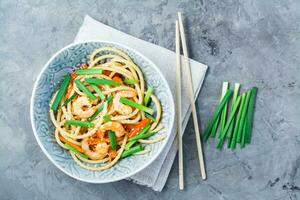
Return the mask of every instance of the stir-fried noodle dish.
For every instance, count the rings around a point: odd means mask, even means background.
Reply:
[[[149,86],[145,85],[144,77],[140,69],[127,54],[118,49],[109,47],[95,49],[89,56],[89,63],[81,65],[71,73],[65,76],[58,89],[54,94],[50,102],[50,114],[51,120],[55,127],[55,138],[58,144],[69,152],[76,163],[81,167],[90,170],[100,171],[110,168],[120,160],[130,156],[137,156],[148,153],[151,150],[147,144],[158,142],[164,139],[166,135],[158,136],[154,135],[164,127],[159,124],[162,113],[161,107],[159,99],[155,95],[153,89]]]

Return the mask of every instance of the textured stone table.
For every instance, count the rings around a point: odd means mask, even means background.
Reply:
[[[126,1],[63,1],[48,1],[38,0],[22,1],[0,0],[0,95],[0,200],[27,199],[153,199],[228,199],[232,200],[247,199],[263,199],[267,200],[284,199],[300,199],[300,81],[300,1],[292,0],[266,1],[258,0],[230,1],[212,0],[190,1]],[[177,163],[174,165],[165,188],[162,193],[154,192],[148,188],[125,181],[101,185],[90,184],[77,181],[69,177],[57,169],[43,154],[32,134],[29,116],[29,102],[33,84],[42,66],[55,51],[72,42],[85,14],[89,14],[104,23],[140,38],[174,50],[174,21],[177,11],[181,11],[185,14],[191,57],[208,65],[210,68],[197,103],[203,127],[218,100],[221,86],[223,80],[242,83],[244,89],[255,85],[259,87],[252,144],[243,150],[232,151],[225,149],[219,151],[215,149],[216,141],[210,140],[204,146],[208,178],[208,181],[201,181],[197,162],[193,129],[191,119],[184,137],[184,149],[186,188],[182,193],[178,189]]]

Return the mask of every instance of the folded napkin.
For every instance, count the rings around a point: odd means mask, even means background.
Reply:
[[[115,42],[126,45],[140,52],[156,64],[164,75],[170,86],[173,95],[175,98],[175,53],[169,50],[134,37],[99,22],[89,16],[86,16],[82,25],[74,41],[75,42],[79,42],[91,40],[105,40]],[[174,125],[171,137],[161,155],[148,167],[129,179],[138,184],[145,185],[156,191],[161,191],[165,184],[175,158],[177,150],[175,137],[176,133],[176,126]],[[190,59],[195,98],[198,95],[208,66]],[[184,130],[191,112],[189,107],[189,103],[186,85],[182,85],[182,110],[183,128]],[[184,66],[183,68],[183,74],[185,74]]]

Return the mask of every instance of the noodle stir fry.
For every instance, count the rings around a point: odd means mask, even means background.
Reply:
[[[77,164],[85,169],[99,171],[110,168],[120,160],[129,156],[148,153],[150,149],[144,149],[145,144],[149,144],[161,141],[165,138],[165,135],[151,139],[148,138],[154,135],[164,127],[159,124],[162,112],[159,99],[155,96],[151,87],[146,87],[142,73],[138,66],[132,61],[130,57],[120,50],[115,48],[107,47],[95,49],[90,56],[88,64],[84,64],[70,74],[66,75],[58,90],[53,96],[50,103],[50,116],[55,128],[55,138],[58,144],[63,148],[69,150],[72,157]],[[156,109],[155,116],[153,108],[148,106],[151,100]]]

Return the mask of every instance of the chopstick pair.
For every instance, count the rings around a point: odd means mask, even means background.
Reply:
[[[191,72],[188,54],[185,35],[182,19],[182,16],[180,12],[178,12],[178,20],[176,20],[176,32],[175,36],[176,48],[176,89],[177,111],[177,133],[178,147],[179,181],[179,189],[183,191],[184,185],[184,178],[183,161],[182,138],[182,131],[181,108],[181,57],[180,48],[182,44],[182,46],[184,61],[184,65],[187,70],[187,76],[186,76],[188,84],[189,98],[191,106],[194,126],[196,139],[197,149],[201,175],[202,179],[206,179],[205,163],[204,162],[201,140],[198,122],[195,104],[195,100],[194,95],[192,81]]]

